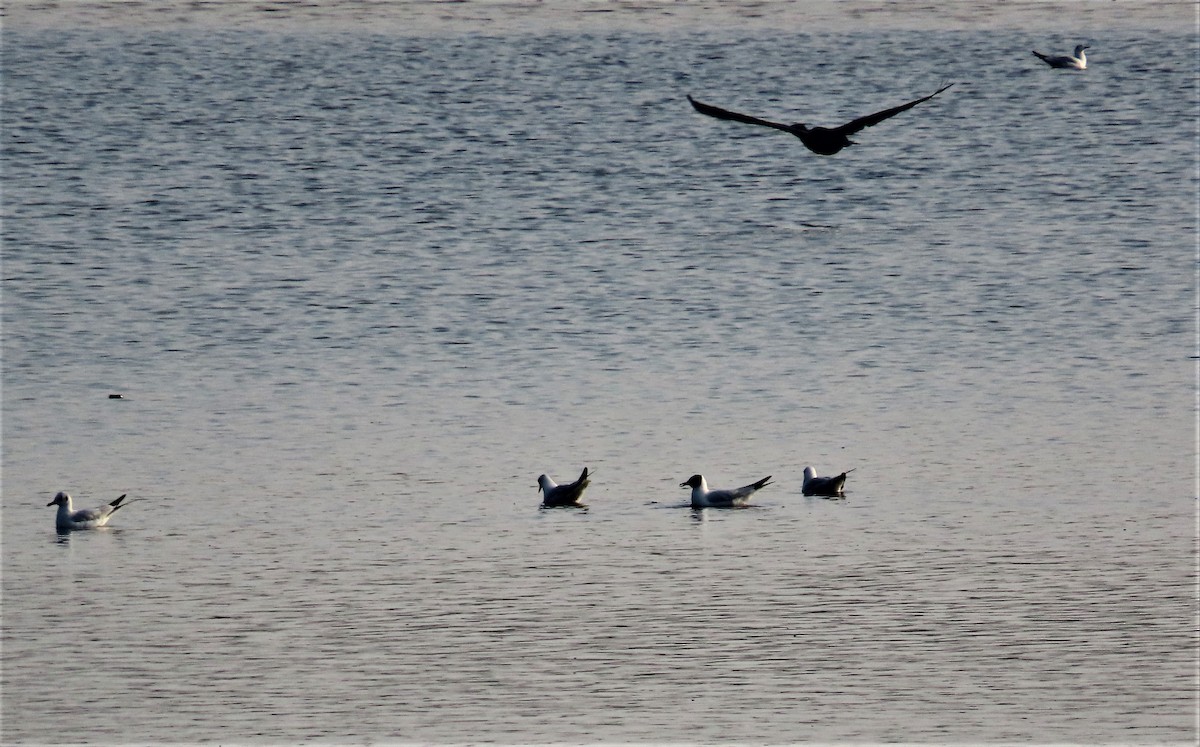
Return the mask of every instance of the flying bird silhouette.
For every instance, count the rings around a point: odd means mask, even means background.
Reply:
[[[1051,56],[1045,55],[1034,50],[1033,54],[1054,68],[1067,69],[1077,69],[1082,70],[1087,68],[1087,59],[1084,50],[1091,48],[1087,45],[1080,44],[1075,47],[1073,56]]]
[[[696,111],[711,117],[768,127],[793,134],[812,152],[822,155],[834,155],[847,146],[855,144],[848,138],[863,129],[874,125],[926,101],[943,92],[954,84],[950,83],[929,95],[901,105],[861,117],[835,128],[815,127],[809,128],[804,123],[782,124],[719,108],[696,100],[689,94],[687,98]]]

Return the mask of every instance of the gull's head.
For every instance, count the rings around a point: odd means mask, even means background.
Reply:
[[[546,475],[543,474],[538,477],[538,490],[544,492],[556,486],[556,483]]]
[[[694,489],[702,487],[705,483],[703,476],[696,474],[687,479],[687,481],[680,483],[680,487],[689,487]]]
[[[810,466],[806,466],[803,471],[803,476],[805,481],[812,479],[815,475],[815,469]]]
[[[68,493],[60,491],[56,494],[54,498],[47,506],[60,505],[69,505],[71,501],[71,497]]]
[[[1076,46],[1074,52],[1077,57],[1081,55],[1083,51],[1090,48],[1090,46],[1081,44]]]

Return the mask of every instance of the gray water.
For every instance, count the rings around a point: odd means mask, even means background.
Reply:
[[[439,34],[353,24],[257,28],[63,24],[6,26],[3,35],[3,742],[921,742],[1190,743],[1196,739],[1195,442],[1196,42],[1187,8],[1176,28],[1087,27],[1091,68],[1071,74],[1043,67],[1028,50],[1068,51],[1080,29],[800,30],[737,26]],[[859,144],[830,159],[812,155],[789,135],[698,116],[683,94],[773,119],[834,125],[954,83],[943,95],[855,137]],[[60,489],[90,507],[127,492],[133,501],[106,530],[57,536],[48,500]],[[775,475],[748,510],[691,510],[678,483],[697,471],[724,487]],[[596,471],[585,510],[538,510],[537,475],[572,480],[585,465]],[[827,474],[853,467],[845,501],[802,498],[798,480],[806,463]]]

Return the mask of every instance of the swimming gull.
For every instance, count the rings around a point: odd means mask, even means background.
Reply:
[[[1088,45],[1079,44],[1075,47],[1073,56],[1048,56],[1034,50],[1033,54],[1054,68],[1067,69],[1075,69],[1082,70],[1087,68],[1087,59],[1084,50],[1091,47]]]
[[[847,474],[854,469],[844,471],[840,475],[828,477],[816,477],[815,469],[810,466],[806,466],[803,471],[804,478],[802,486],[803,496],[842,497]]]
[[[704,477],[699,474],[695,474],[686,481],[680,484],[680,487],[692,487],[691,502],[693,508],[718,507],[740,507],[746,505],[753,494],[770,482],[771,476],[766,477],[752,484],[734,489],[710,490]]]
[[[590,484],[588,468],[585,467],[577,481],[564,485],[557,485],[551,478],[544,474],[538,478],[539,490],[544,493],[543,506],[550,507],[578,506],[584,491]]]
[[[57,505],[56,527],[58,532],[67,532],[71,531],[97,528],[105,526],[116,511],[123,507],[122,501],[127,497],[123,494],[108,504],[95,508],[73,510],[72,498],[67,492],[59,492],[47,506]]]
[[[838,127],[832,128],[816,127],[810,128],[800,122],[790,125],[778,123],[723,109],[697,101],[690,94],[686,97],[698,112],[712,117],[773,128],[792,134],[800,139],[809,150],[821,155],[833,155],[848,146],[855,144],[847,137],[907,110],[938,95],[953,85],[953,82],[939,89],[932,94],[901,105],[858,118]]]

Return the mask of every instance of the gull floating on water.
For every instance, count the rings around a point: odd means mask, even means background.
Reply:
[[[564,485],[557,485],[551,478],[544,474],[538,478],[539,490],[543,492],[543,506],[550,507],[578,506],[584,491],[590,484],[588,469],[585,467],[577,481]]]
[[[72,506],[72,498],[67,492],[59,492],[47,506],[57,505],[56,526],[58,532],[67,532],[75,530],[92,529],[105,526],[116,511],[124,506],[122,502],[127,494],[123,494],[108,504],[103,506],[75,511]]]
[[[846,481],[848,473],[854,469],[847,470],[837,476],[825,477],[816,476],[815,469],[810,466],[806,466],[803,471],[804,478],[802,488],[803,496],[842,497],[844,485]]]
[[[746,505],[753,494],[770,482],[771,476],[766,477],[752,484],[734,489],[710,490],[704,477],[697,473],[679,486],[682,487],[692,487],[691,502],[693,508],[718,507],[740,507]]]
[[[1088,45],[1079,44],[1075,47],[1073,56],[1051,56],[1045,55],[1034,50],[1033,54],[1054,68],[1083,70],[1087,68],[1087,59],[1084,50],[1091,47]]]
[[[800,122],[790,125],[778,123],[723,109],[697,101],[688,94],[687,98],[697,112],[716,118],[768,127],[790,133],[799,138],[808,149],[820,155],[833,155],[848,146],[855,144],[847,138],[864,129],[907,110],[938,95],[953,85],[952,82],[929,95],[899,106],[891,108],[858,118],[838,127],[832,128],[816,127],[810,128]]]

